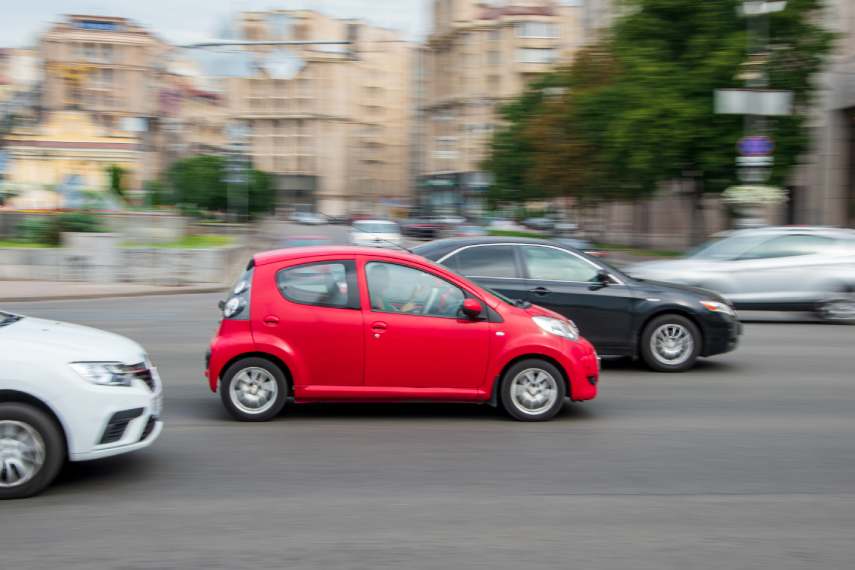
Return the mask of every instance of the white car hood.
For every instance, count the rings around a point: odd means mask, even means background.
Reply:
[[[0,328],[0,347],[14,351],[37,351],[44,354],[46,358],[62,358],[68,361],[112,361],[133,364],[143,362],[145,358],[145,351],[138,343],[119,335],[84,326],[29,317],[25,317],[18,321]]]

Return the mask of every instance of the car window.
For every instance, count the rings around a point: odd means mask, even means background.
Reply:
[[[358,231],[369,233],[399,233],[399,225],[393,222],[355,222],[352,227]]]
[[[317,306],[339,308],[359,308],[358,289],[356,281],[355,264],[351,261],[312,263],[284,269],[277,272],[277,286],[281,294],[288,300],[296,303]]]
[[[739,259],[757,259],[789,257],[814,254],[827,252],[834,244],[835,240],[828,237],[813,235],[787,235],[775,238],[760,244],[746,251],[741,255]]]
[[[519,278],[513,246],[509,245],[497,245],[493,246],[479,246],[465,248],[449,258],[443,263],[457,272],[465,276],[476,277],[486,277]]]
[[[592,282],[596,280],[598,268],[585,260],[565,251],[551,247],[531,246],[520,246],[523,254],[523,258],[530,279],[544,280],[584,282]]]
[[[457,317],[465,296],[461,289],[442,279],[424,271],[400,265],[380,262],[371,262],[366,265],[366,277],[372,310],[376,311],[438,317]]]

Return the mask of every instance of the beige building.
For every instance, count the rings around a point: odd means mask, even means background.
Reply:
[[[489,179],[480,167],[486,156],[488,142],[497,122],[497,106],[519,94],[531,80],[562,62],[570,61],[582,40],[581,8],[554,0],[518,0],[506,2],[480,2],[476,0],[433,0],[433,30],[428,40],[430,52],[427,68],[429,88],[425,100],[425,154],[419,192],[423,208],[442,211],[479,210]]]
[[[237,28],[242,39],[254,41],[286,40],[354,42],[350,45],[307,45],[295,48],[253,46],[246,48],[256,54],[255,71],[248,76],[228,78],[229,117],[248,126],[248,149],[255,167],[275,174],[280,206],[316,210],[327,214],[378,213],[409,197],[409,106],[411,46],[394,32],[355,21],[334,19],[313,11],[276,10],[265,12],[244,12]]]

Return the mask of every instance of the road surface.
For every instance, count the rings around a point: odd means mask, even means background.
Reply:
[[[203,354],[217,323],[216,294],[148,298],[5,304],[6,310],[92,325],[127,335],[145,344],[161,369],[166,391],[165,431],[154,447],[133,455],[69,466],[46,494],[30,500],[0,503],[0,562],[8,569],[290,568],[437,568],[562,568],[656,570],[853,568],[855,542],[855,327],[775,320],[749,323],[739,351],[701,362],[695,371],[677,375],[650,373],[628,362],[607,365],[597,401],[567,406],[555,421],[539,424],[515,423],[489,407],[440,405],[311,406],[287,409],[278,420],[264,425],[231,422],[202,376]]]

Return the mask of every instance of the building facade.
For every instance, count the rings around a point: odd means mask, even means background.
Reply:
[[[254,71],[247,76],[226,79],[230,118],[247,126],[249,152],[255,168],[275,174],[280,207],[319,211],[326,214],[381,213],[383,206],[394,206],[409,199],[409,167],[411,46],[392,31],[351,20],[340,20],[307,9],[241,13],[238,30],[242,40],[259,41],[351,42],[348,46],[316,43],[284,49],[273,46],[248,46],[259,59]]]
[[[563,2],[549,0],[494,2],[481,2],[474,0],[435,0],[433,4],[433,29],[428,39],[429,61],[426,71],[429,76],[423,118],[425,122],[425,155],[422,174],[419,178],[419,194],[424,208],[432,211],[477,213],[483,206],[485,191],[489,184],[489,177],[480,167],[487,154],[489,140],[496,126],[498,106],[521,93],[530,81],[561,63],[570,61],[582,42],[581,7]]]
[[[849,0],[829,0],[826,5],[824,25],[839,34],[831,61],[819,82],[822,90],[815,107],[811,124],[812,138],[812,151],[804,159],[791,187],[786,219],[791,223],[848,226],[855,227],[855,4]]]

